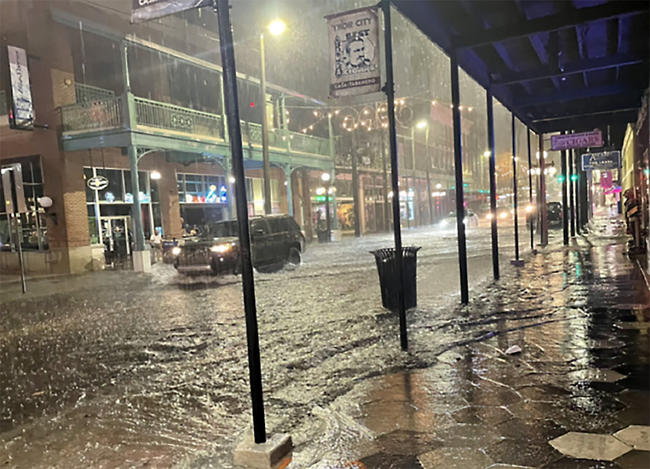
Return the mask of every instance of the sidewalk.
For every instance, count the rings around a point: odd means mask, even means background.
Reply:
[[[650,468],[650,396],[649,345],[650,307],[648,291],[639,269],[623,256],[623,240],[612,238],[613,230],[605,229],[606,237],[577,238],[570,247],[551,247],[535,257],[529,257],[524,268],[505,270],[503,278],[466,306],[451,312],[452,321],[427,326],[429,312],[418,311],[411,329],[411,360],[405,370],[365,381],[324,409],[315,406],[311,418],[321,420],[319,433],[293,434],[297,446],[290,468],[472,469],[477,468]],[[458,340],[436,351],[427,346],[432,333],[448,333],[454,330]],[[418,364],[418,358],[433,352],[437,355],[433,366]],[[504,352],[511,346],[519,346],[523,352],[511,355]]]

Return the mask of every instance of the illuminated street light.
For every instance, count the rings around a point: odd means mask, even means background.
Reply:
[[[417,122],[416,127],[419,129],[423,129],[427,127],[428,125],[428,124],[425,120],[421,120]]]
[[[483,156],[487,158],[491,156],[491,151],[487,150],[483,153]]]
[[[326,182],[330,180],[330,174],[326,172],[323,172],[321,176],[322,181]]]
[[[275,19],[268,25],[268,29],[270,33],[277,36],[278,35],[282,34],[286,29],[286,24],[280,19]]]

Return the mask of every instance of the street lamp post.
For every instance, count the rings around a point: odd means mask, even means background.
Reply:
[[[331,220],[329,199],[330,197],[330,180],[331,178],[329,173],[325,172],[320,176],[322,180],[325,184],[325,194],[326,216],[326,222],[327,242],[331,242]]]
[[[265,50],[264,33],[260,33],[260,67],[261,71],[260,82],[262,117],[262,121],[261,125],[262,131],[262,145],[263,167],[264,201],[264,210],[265,214],[272,214],[270,174],[269,143],[268,126],[268,119],[266,107],[266,81],[265,58]],[[272,35],[280,35],[287,28],[283,21],[276,19],[269,24],[268,29]]]
[[[429,220],[430,224],[433,224],[433,204],[432,200],[430,174],[431,160],[429,152],[429,126],[427,120],[422,120],[417,122],[416,127],[419,129],[425,129],[425,150],[426,172],[427,195],[429,214]]]

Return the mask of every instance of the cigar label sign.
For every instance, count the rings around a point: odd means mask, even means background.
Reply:
[[[330,97],[336,97],[366,94],[380,90],[380,63],[378,14],[376,8],[363,8],[327,16],[329,49],[330,49],[329,71],[330,79]]]

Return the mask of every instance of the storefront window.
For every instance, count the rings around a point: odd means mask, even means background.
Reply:
[[[46,236],[47,232],[44,210],[38,206],[37,199],[43,196],[43,182],[39,156],[3,160],[3,167],[17,163],[21,165],[24,193],[27,212],[20,215],[20,225],[21,229],[19,234],[22,248],[26,250],[46,250],[48,245]],[[7,250],[11,249],[11,245],[15,243],[15,230],[10,222],[9,214],[4,211],[6,206],[3,195],[4,190],[0,179],[0,200],[1,204],[0,210],[0,249]]]
[[[100,203],[106,203],[123,202],[124,200],[122,170],[106,169],[102,169],[96,168],[95,170],[97,175],[106,177],[108,180],[108,186],[104,189],[98,191],[98,194]]]
[[[224,176],[212,176],[178,173],[177,176],[177,181],[180,203],[192,204],[190,203],[227,204],[227,188]]]

